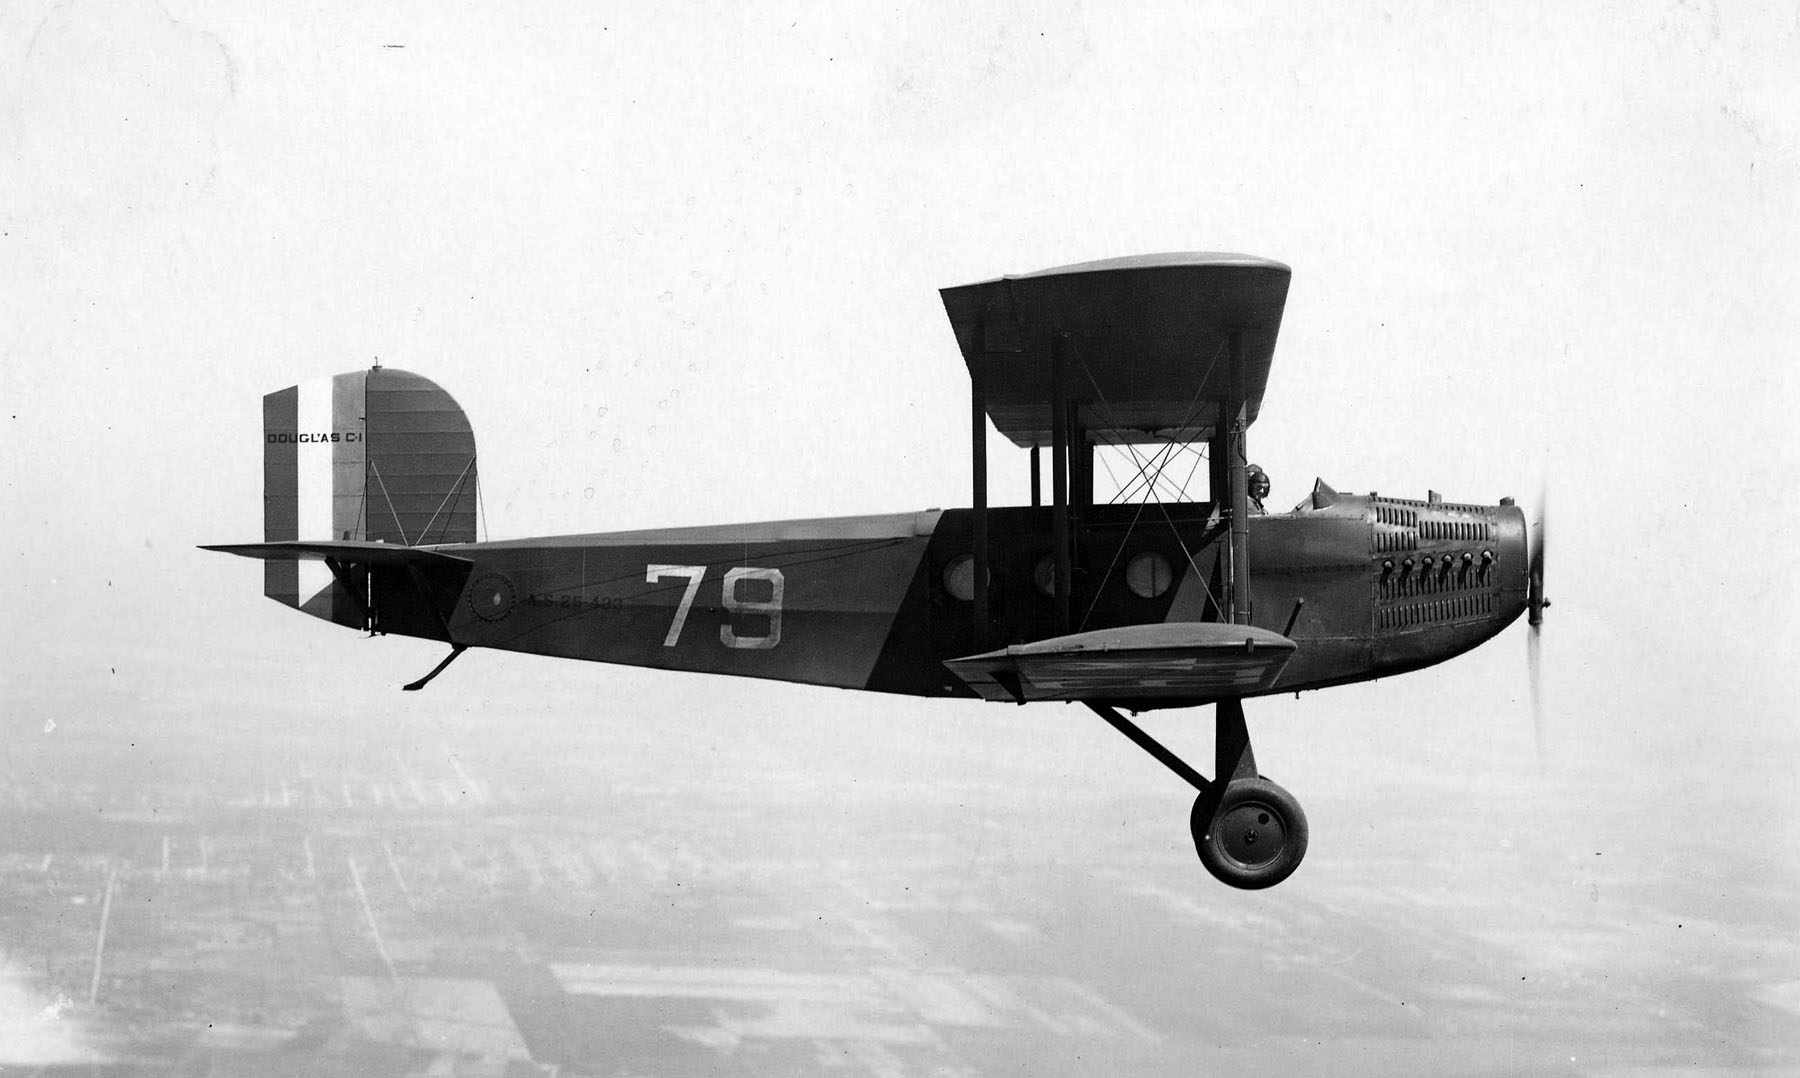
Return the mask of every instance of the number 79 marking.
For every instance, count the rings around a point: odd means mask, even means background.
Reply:
[[[767,631],[761,635],[740,635],[735,625],[729,623],[720,626],[720,642],[730,648],[759,650],[774,648],[780,642],[785,580],[780,570],[771,568],[738,567],[727,570],[722,585],[721,604],[729,614],[749,614],[767,619]],[[663,644],[667,648],[677,644],[707,568],[706,566],[653,564],[647,566],[646,583],[655,583],[670,577],[686,578],[687,584]],[[750,581],[767,582],[771,596],[765,600],[746,599],[739,595],[739,585]]]
[[[688,581],[685,592],[680,601],[673,621],[663,643],[665,647],[675,646],[683,628],[705,572],[706,566],[689,566],[652,564],[647,566],[646,583],[655,583],[667,577],[686,577]]]

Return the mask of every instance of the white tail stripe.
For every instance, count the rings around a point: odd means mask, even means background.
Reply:
[[[332,531],[334,496],[333,445],[328,441],[306,440],[297,446],[297,492],[298,538],[302,540],[337,539]],[[296,430],[302,435],[329,434],[333,429],[333,378],[324,378],[304,382],[298,386]],[[322,562],[302,559],[299,564],[299,597],[303,605],[331,585],[333,576]]]

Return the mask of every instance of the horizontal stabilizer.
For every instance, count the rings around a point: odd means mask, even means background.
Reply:
[[[1206,700],[1252,695],[1270,689],[1298,647],[1293,640],[1274,632],[1245,625],[1211,622],[1180,622],[1129,626],[1057,637],[948,661],[945,665],[985,700],[1004,702]]]
[[[370,541],[341,540],[337,541],[287,541],[203,546],[199,549],[228,553],[265,561],[319,560],[334,559],[346,563],[377,566],[415,566],[419,568],[470,568],[473,563],[468,559],[417,547]]]

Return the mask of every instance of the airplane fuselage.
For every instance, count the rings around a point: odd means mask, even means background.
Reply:
[[[1082,506],[1073,527],[1070,624],[1060,627],[1051,585],[1052,511],[1049,507],[990,508],[989,628],[979,639],[971,601],[972,514],[966,510],[580,535],[432,547],[472,563],[463,581],[435,577],[429,590],[398,570],[370,569],[366,620],[344,603],[333,620],[449,642],[577,659],[924,696],[976,695],[944,662],[983,650],[1075,632],[1145,624],[1220,621],[1221,566],[1229,536],[1207,503]],[[1441,662],[1494,636],[1524,611],[1527,591],[1526,528],[1519,509],[1333,494],[1325,504],[1251,517],[1249,624],[1281,634],[1298,646],[1274,684],[1247,695],[1306,690],[1393,674]],[[1203,699],[1115,701],[1146,706],[1203,703]],[[436,598],[436,614],[422,606],[427,592]]]

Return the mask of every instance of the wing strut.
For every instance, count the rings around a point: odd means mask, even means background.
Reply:
[[[1069,511],[1069,442],[1066,382],[1067,353],[1069,346],[1066,334],[1057,334],[1052,343],[1053,364],[1051,408],[1052,438],[1052,490],[1054,562],[1053,588],[1057,635],[1068,635],[1071,627],[1070,589],[1072,573],[1071,533]]]
[[[987,648],[990,624],[989,603],[989,552],[987,460],[985,435],[987,425],[985,383],[980,368],[971,365],[971,412],[973,539],[973,639],[978,649]]]
[[[1223,549],[1226,569],[1222,579],[1221,616],[1225,622],[1240,624],[1251,624],[1251,605],[1249,564],[1246,429],[1248,425],[1243,330],[1233,330],[1229,337],[1229,391],[1221,403],[1214,437],[1209,439],[1210,477],[1216,506],[1222,493],[1231,534]]]
[[[1228,461],[1231,503],[1232,599],[1233,620],[1238,624],[1250,625],[1253,599],[1250,591],[1247,472],[1248,462],[1246,440],[1248,422],[1246,401],[1244,335],[1240,328],[1230,335],[1231,422],[1229,426],[1231,456]]]

